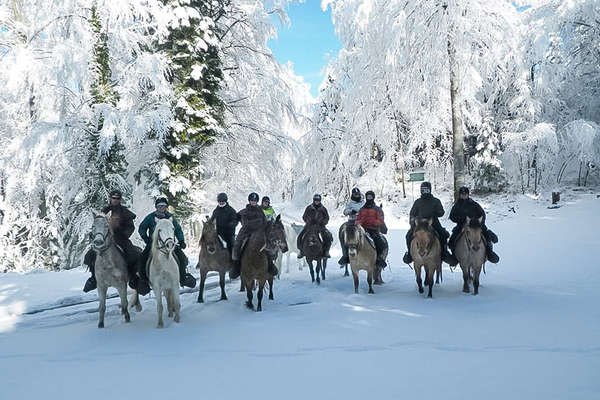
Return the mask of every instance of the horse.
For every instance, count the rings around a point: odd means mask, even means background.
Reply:
[[[203,295],[206,278],[209,271],[217,271],[219,274],[219,282],[221,290],[221,300],[227,300],[225,289],[225,273],[232,268],[232,262],[230,252],[223,244],[223,242],[217,233],[216,220],[213,216],[204,223],[200,240],[200,250],[199,259],[196,268],[200,270],[201,279],[199,288],[198,303],[204,303]]]
[[[155,218],[156,224],[152,238],[151,259],[149,267],[149,279],[155,295],[157,304],[158,321],[157,328],[163,328],[163,311],[162,296],[165,296],[167,303],[168,317],[174,317],[175,322],[180,322],[180,309],[181,307],[179,295],[179,271],[176,259],[173,253],[176,243],[174,228],[173,223],[171,218],[165,218],[161,219]]]
[[[463,292],[470,293],[469,280],[473,279],[474,295],[478,295],[479,283],[479,277],[483,266],[486,260],[486,245],[484,237],[481,227],[482,217],[473,220],[467,217],[456,244],[455,253],[463,273]]]
[[[303,253],[309,266],[312,282],[315,282],[315,272],[313,268],[313,261],[316,261],[316,283],[320,285],[321,279],[326,280],[325,271],[327,263],[327,259],[324,255],[324,249],[323,242],[320,236],[320,228],[316,225],[312,224],[306,226],[305,231],[301,245]]]
[[[269,280],[270,288],[269,299],[273,301],[273,278],[268,272],[268,257],[274,257],[277,251],[287,252],[288,249],[286,240],[284,227],[281,221],[280,214],[274,221],[269,221],[262,227],[252,232],[246,244],[241,257],[241,279],[246,290],[247,296],[246,306],[250,309],[254,309],[253,300],[253,290],[255,282],[258,282],[258,294],[257,292],[258,304],[256,310],[257,312],[262,311],[262,301],[265,282]]]
[[[94,212],[94,219],[92,227],[92,232],[93,240],[92,245],[97,255],[95,265],[95,274],[97,282],[97,290],[99,298],[99,317],[98,328],[104,328],[104,319],[106,308],[106,303],[107,291],[109,287],[113,287],[117,289],[121,302],[121,312],[123,315],[126,323],[130,323],[130,315],[128,311],[127,288],[127,283],[129,279],[126,261],[121,251],[116,245],[113,239],[114,234],[109,222],[111,213],[105,214]]]
[[[298,254],[299,250],[296,244],[298,235],[302,228],[302,225],[292,223],[290,224],[284,224],[285,233],[287,242],[289,247],[288,252],[284,254],[279,251],[276,261],[276,265],[279,271],[278,279],[283,271],[283,267],[285,264],[285,272],[288,273],[290,272],[290,261],[292,253]],[[299,259],[294,257],[298,264],[298,270],[303,271],[303,265],[306,261],[303,259]]]
[[[414,230],[414,236],[410,246],[410,253],[414,261],[414,267],[419,293],[424,293],[422,284],[421,273],[421,268],[424,267],[426,272],[425,285],[429,285],[428,297],[432,297],[433,277],[435,271],[439,275],[441,272],[441,245],[432,227],[433,219],[425,219],[417,218],[416,222],[416,226]]]
[[[358,276],[359,270],[365,270],[367,273],[367,280],[369,287],[368,294],[373,294],[373,278],[376,271],[375,267],[377,255],[375,247],[369,243],[366,237],[366,232],[363,227],[352,222],[348,222],[343,225],[344,227],[342,234],[344,242],[348,248],[348,252],[354,283],[354,292],[358,293],[359,280]]]
[[[338,236],[339,241],[342,248],[345,246],[344,236],[344,232],[346,228],[346,227],[350,222],[348,222],[348,221],[344,223],[339,227]],[[339,267],[345,269],[344,274],[344,276],[349,276],[348,265],[349,264],[344,264]]]

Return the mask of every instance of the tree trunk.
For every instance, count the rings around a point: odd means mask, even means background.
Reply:
[[[456,56],[456,50],[452,36],[449,32],[447,45],[448,49],[450,73],[450,89],[451,101],[452,123],[453,149],[454,185],[454,199],[458,199],[458,191],[460,187],[465,185],[465,172],[464,149],[464,138],[461,105],[459,68]]]

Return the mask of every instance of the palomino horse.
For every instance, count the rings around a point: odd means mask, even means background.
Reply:
[[[179,276],[179,272],[177,262],[173,252],[176,245],[174,227],[171,218],[167,219],[161,219],[155,218],[156,226],[153,233],[152,242],[151,259],[149,269],[149,279],[155,295],[157,304],[158,321],[157,328],[163,328],[163,311],[162,296],[165,296],[167,303],[168,317],[174,317],[174,321],[178,323],[180,319]]]
[[[354,287],[355,293],[358,293],[359,279],[358,274],[361,269],[367,271],[367,280],[369,287],[368,294],[373,294],[373,279],[375,272],[375,266],[377,255],[376,249],[369,243],[366,237],[366,233],[362,226],[356,225],[352,222],[348,222],[343,225],[344,229],[342,233],[343,241],[347,247],[354,283]]]
[[[269,221],[261,228],[253,232],[249,238],[243,251],[241,258],[241,279],[248,295],[246,304],[248,308],[254,309],[253,301],[253,290],[255,282],[258,281],[258,294],[257,292],[258,303],[256,311],[262,311],[262,301],[265,282],[269,281],[270,286],[269,299],[273,300],[273,278],[268,271],[268,257],[274,257],[277,251],[287,252],[288,248],[285,236],[285,231],[279,215],[274,222]]]
[[[129,279],[126,261],[122,253],[117,247],[113,239],[113,232],[110,225],[110,211],[107,215],[100,213],[95,213],[92,227],[93,247],[97,255],[95,266],[95,274],[97,281],[97,290],[99,298],[99,317],[98,328],[104,328],[104,319],[106,308],[106,301],[107,291],[109,287],[113,287],[117,289],[121,302],[121,312],[124,316],[126,322],[130,322],[130,315],[128,311],[127,288],[127,283]]]
[[[422,284],[421,273],[421,268],[425,267],[426,276],[424,284],[429,286],[428,297],[432,297],[433,277],[436,271],[439,276],[441,269],[441,245],[432,227],[433,220],[431,218],[427,219],[416,218],[416,226],[414,230],[414,236],[410,248],[410,253],[414,261],[414,267],[419,293],[424,293]]]
[[[471,220],[468,216],[457,241],[455,253],[463,273],[463,292],[470,293],[469,280],[473,279],[474,295],[478,295],[479,283],[479,277],[484,263],[486,259],[486,249],[481,227],[482,218]]]
[[[206,278],[209,271],[217,271],[219,274],[219,282],[221,290],[221,300],[227,300],[225,289],[225,273],[230,270],[232,266],[232,262],[229,250],[225,248],[222,241],[217,234],[216,220],[213,216],[204,223],[200,240],[200,253],[198,263],[196,268],[200,270],[201,279],[199,288],[198,303],[204,303],[203,294]]]
[[[312,282],[315,282],[315,272],[313,268],[313,261],[316,261],[316,280],[317,284],[320,284],[321,279],[326,280],[325,271],[327,264],[327,259],[324,255],[324,248],[322,239],[320,237],[320,228],[316,225],[307,225],[306,228],[301,245],[303,253],[308,263]]]

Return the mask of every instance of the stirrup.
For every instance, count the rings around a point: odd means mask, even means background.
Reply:
[[[403,257],[403,262],[407,264],[409,264],[414,261],[413,260],[412,257],[409,252],[406,252],[404,256]]]

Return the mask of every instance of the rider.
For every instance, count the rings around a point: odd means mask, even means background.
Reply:
[[[272,221],[274,222],[276,218],[276,214],[273,208],[270,204],[270,199],[268,196],[264,196],[261,201],[261,207],[265,216],[267,221]]]
[[[344,216],[348,216],[348,221],[352,222],[356,221],[358,213],[365,203],[362,199],[361,193],[358,187],[354,187],[352,190],[350,200],[347,204],[343,212]],[[343,254],[338,263],[342,266],[349,263],[348,249],[342,242],[342,240],[340,237],[340,243],[342,243],[342,249]]]
[[[237,213],[228,203],[228,198],[226,193],[219,193],[217,197],[218,206],[213,210],[212,217],[216,219],[217,234],[226,242],[228,251],[231,255],[235,238],[235,229],[238,223]]]
[[[172,222],[174,227],[174,232],[178,243],[174,250],[174,254],[176,258],[179,270],[180,280],[180,285],[192,288],[196,286],[196,281],[194,277],[186,271],[188,259],[182,250],[186,248],[184,236],[182,229],[178,222],[172,214],[167,211],[168,205],[167,198],[161,197],[156,199],[155,204],[156,211],[149,214],[143,220],[138,229],[139,234],[146,244],[138,265],[138,269],[141,278],[140,287],[143,290],[138,290],[140,294],[144,295],[149,292],[148,278],[146,272],[146,263],[151,252],[152,242],[152,237],[156,224],[156,219],[165,219],[172,218]]]
[[[442,260],[452,266],[457,264],[455,257],[447,251],[447,241],[449,234],[442,226],[438,219],[444,215],[444,210],[440,200],[434,197],[431,193],[431,182],[424,181],[420,187],[421,197],[415,201],[410,211],[410,223],[411,227],[406,236],[407,248],[408,249],[403,258],[403,261],[408,264],[413,261],[410,252],[410,245],[413,238],[413,231],[415,227],[415,220],[417,217],[424,218],[433,218],[433,228],[436,232],[442,248]]]
[[[495,233],[488,229],[485,223],[486,217],[485,212],[481,206],[475,201],[469,197],[469,188],[464,186],[459,189],[459,198],[453,206],[449,216],[450,220],[457,224],[453,229],[449,241],[449,247],[453,254],[455,253],[456,241],[466,221],[466,216],[472,220],[482,218],[481,229],[486,239],[486,255],[488,260],[493,263],[499,262],[499,257],[493,250],[493,243],[497,243],[498,239]]]
[[[321,204],[321,195],[316,193],[313,197],[313,203],[306,207],[303,215],[303,219],[305,223],[305,226],[299,234],[297,240],[297,246],[299,250],[298,258],[304,257],[302,250],[302,243],[305,232],[308,225],[315,225],[319,228],[323,240],[324,252],[324,256],[328,258],[330,257],[329,252],[333,239],[331,233],[326,228],[326,226],[329,221],[329,216],[326,208]]]
[[[134,290],[137,286],[136,264],[139,256],[139,251],[132,243],[129,238],[135,230],[133,221],[137,216],[127,208],[121,205],[122,193],[118,190],[114,190],[110,192],[109,205],[102,209],[103,213],[111,212],[110,221],[114,236],[115,243],[121,247],[124,253],[124,257],[127,263],[128,273],[130,280],[129,284]],[[95,269],[96,253],[92,248],[84,255],[84,264],[88,266],[92,276],[86,282],[83,289],[85,293],[97,288],[97,284],[95,276]]]
[[[367,191],[365,194],[366,202],[359,212],[356,220],[356,224],[361,225],[374,241],[377,253],[376,265],[384,269],[387,265],[381,254],[385,251],[385,243],[381,235],[382,230],[384,230],[384,214],[380,207],[376,206],[374,202],[375,196],[374,191]]]
[[[266,223],[266,218],[262,208],[258,205],[259,195],[254,192],[249,194],[248,199],[248,203],[244,209],[240,210],[237,214],[238,221],[241,221],[242,226],[236,237],[232,253],[233,267],[229,273],[230,279],[234,279],[240,276],[241,270],[241,251],[244,244],[253,232],[263,228]],[[278,271],[270,257],[268,261],[269,273],[274,276],[278,274]]]

